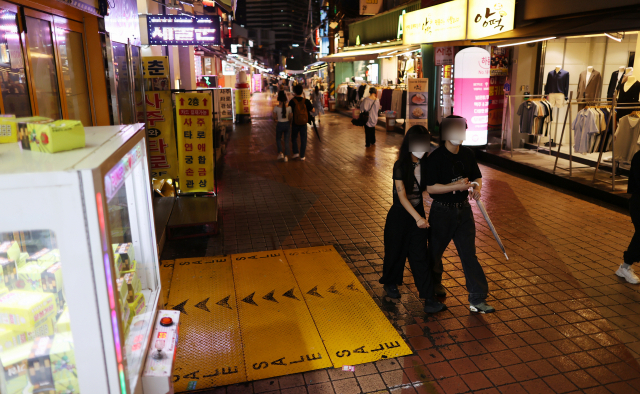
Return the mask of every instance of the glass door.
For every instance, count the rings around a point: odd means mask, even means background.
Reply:
[[[24,9],[26,24],[26,44],[33,85],[33,93],[32,98],[38,115],[54,119],[62,119],[63,115],[58,76],[58,65],[56,59],[54,45],[52,16],[28,9]]]
[[[113,54],[113,60],[115,75],[114,74],[119,110],[119,124],[131,124],[136,122],[135,109],[131,92],[132,90],[132,73],[129,65],[130,58],[128,45],[122,43],[112,42]]]
[[[29,96],[29,91],[25,69],[25,65],[22,48],[19,37],[18,12],[17,6],[0,1],[0,110],[2,114],[13,114],[17,117],[27,117],[32,115],[32,111]]]

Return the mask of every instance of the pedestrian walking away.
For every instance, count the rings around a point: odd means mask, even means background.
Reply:
[[[274,107],[272,116],[276,124],[276,142],[278,153],[277,160],[288,161],[288,157],[290,154],[290,123],[293,117],[291,107],[287,105],[287,97],[284,91],[279,91],[277,98],[278,104]],[[284,150],[283,152],[282,139],[284,135]]]
[[[375,131],[375,127],[377,123],[378,119],[378,113],[380,109],[380,102],[377,98],[377,89],[373,87],[369,89],[370,96],[363,100],[360,106],[360,111],[368,111],[368,120],[364,127],[365,133],[365,147],[369,147],[376,143]]]
[[[476,233],[474,218],[468,199],[470,195],[477,200],[481,198],[482,176],[472,150],[461,145],[466,137],[466,119],[453,115],[443,119],[441,126],[442,139],[439,147],[429,155],[427,162],[426,181],[427,191],[433,200],[428,220],[430,226],[429,253],[435,286],[436,295],[446,295],[442,282],[443,269],[442,260],[443,253],[453,239],[464,273],[471,312],[486,313],[495,312],[494,308],[486,304],[488,293],[488,284],[484,271],[477,258],[475,241]],[[470,180],[477,184],[471,185]]]
[[[301,161],[305,161],[305,155],[307,140],[307,124],[309,121],[309,115],[316,113],[310,101],[303,96],[303,87],[300,83],[294,86],[294,98],[289,101],[289,107],[291,107],[293,116],[291,130],[291,139],[293,155],[293,159],[299,158]],[[300,148],[298,148],[297,140],[298,134],[300,137]]]
[[[324,96],[322,92],[320,90],[318,86],[315,86],[315,88],[312,94],[313,105],[317,116],[322,115],[324,115],[324,105],[323,101]]]
[[[616,272],[616,275],[623,278],[628,282],[632,284],[639,284],[640,280],[632,268],[632,264],[640,261],[640,170],[640,151],[635,153],[632,159],[628,184],[628,188],[627,193],[631,195],[629,202],[629,206],[631,218],[635,231],[628,248],[623,255],[623,262]]]
[[[387,215],[384,231],[384,249],[383,274],[379,281],[390,298],[401,298],[398,287],[403,283],[403,275],[405,263],[408,257],[415,284],[418,290],[419,297],[425,299],[425,313],[435,313],[445,309],[445,305],[435,299],[433,289],[432,273],[428,263],[428,232],[423,199],[423,195],[426,185],[425,180],[426,158],[425,154],[429,151],[430,143],[430,133],[422,126],[415,126],[409,129],[400,148],[398,159],[395,163],[393,169],[393,203]]]

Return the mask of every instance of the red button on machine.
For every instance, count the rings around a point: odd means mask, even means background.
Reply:
[[[173,325],[173,319],[169,317],[165,317],[160,320],[160,325],[167,327]]]

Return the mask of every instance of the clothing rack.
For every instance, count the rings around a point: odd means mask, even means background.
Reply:
[[[613,108],[610,100],[599,98],[571,100],[573,92],[570,92],[570,99],[568,103],[568,107],[567,114],[571,120],[572,114],[571,105],[576,104],[580,105],[583,104],[586,106],[582,108],[589,108],[593,107],[598,108]],[[564,135],[567,117],[565,115],[565,123],[562,128],[561,137],[558,142],[558,148],[553,173],[558,169],[569,171],[569,176],[572,176],[573,164],[573,132],[569,129],[569,168],[561,167],[558,166],[558,160],[560,156],[560,152]],[[605,127],[605,136],[608,129],[609,122],[613,116],[610,116]],[[576,167],[579,168],[590,168],[590,166],[586,166],[584,167]]]
[[[613,121],[612,132],[612,168],[611,183],[612,191],[615,191],[616,173],[616,168],[619,164],[615,157],[615,143],[617,127],[617,115],[616,110],[620,109],[633,110],[635,111],[628,116],[634,115],[640,117],[639,110],[640,112],[640,105],[635,103],[619,104],[614,94],[614,97],[612,115],[609,119]],[[592,184],[597,181],[607,183],[610,181],[597,179],[597,172],[601,163],[601,161],[604,149],[604,138],[600,148],[599,156],[594,173]]]
[[[534,100],[539,101],[548,96],[546,95],[506,95],[507,99],[507,106],[506,110],[508,121],[503,118],[503,125],[501,139],[501,150],[503,150],[505,146],[506,133],[507,129],[504,125],[513,124],[512,107],[511,98],[526,98]],[[538,142],[538,146],[535,152],[539,153],[541,138],[539,135]],[[511,141],[511,149],[510,147],[511,158],[513,158],[513,141]],[[570,92],[569,101],[570,103],[572,96],[573,92]],[[558,108],[556,112],[556,116],[558,116],[560,108]],[[551,150],[552,146],[549,146],[549,155],[551,155]],[[567,119],[565,115],[565,124]],[[563,128],[564,131],[564,125]]]

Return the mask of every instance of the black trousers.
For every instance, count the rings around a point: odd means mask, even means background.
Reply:
[[[623,256],[625,264],[632,264],[636,262],[640,262],[640,194],[633,194],[629,202],[631,219],[634,226],[635,232],[629,245],[628,249],[624,252]]]
[[[365,125],[364,127],[365,133],[365,141],[366,145],[367,145],[376,144],[375,127],[369,127]]]
[[[475,241],[475,223],[471,208],[468,202],[462,208],[444,206],[434,201],[431,208],[428,221],[430,225],[429,251],[433,272],[434,282],[439,283],[442,279],[443,268],[442,261],[443,254],[452,239],[459,255],[465,277],[467,289],[469,293],[469,302],[474,305],[482,302],[488,297],[488,283],[482,267],[477,259]]]
[[[383,265],[383,274],[379,281],[383,284],[390,284],[401,285],[403,281],[403,274],[407,257],[420,298],[433,299],[433,285],[431,279],[431,270],[428,264],[428,229],[419,229],[415,220],[402,205],[393,205],[389,211],[386,220],[384,232],[384,243],[385,253]],[[424,208],[422,204],[415,208],[424,217]]]

